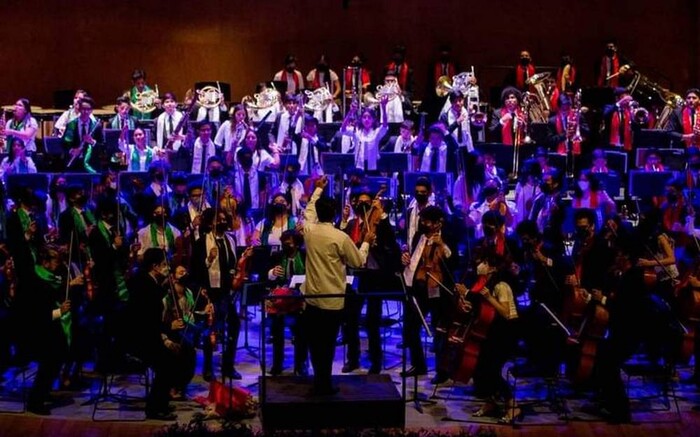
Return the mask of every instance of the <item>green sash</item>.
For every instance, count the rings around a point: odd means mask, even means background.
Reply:
[[[39,278],[47,283],[53,290],[58,291],[62,285],[62,280],[54,274],[49,271],[41,265],[35,265],[35,272]],[[61,314],[60,319],[61,327],[66,338],[68,346],[70,346],[72,342],[72,320],[71,311]],[[56,308],[60,308],[61,304],[56,301]]]

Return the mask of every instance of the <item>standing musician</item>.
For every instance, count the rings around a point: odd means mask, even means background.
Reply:
[[[10,148],[13,143],[13,139],[18,139],[24,142],[27,153],[30,155],[36,152],[35,138],[38,130],[38,124],[36,120],[32,115],[31,110],[31,106],[29,100],[25,98],[20,98],[15,104],[12,118],[7,121],[5,125],[2,133],[5,137],[5,141],[7,149],[2,151],[10,154]]]
[[[439,122],[432,125],[428,130],[428,141],[414,142],[413,149],[419,158],[419,169],[421,172],[442,173],[454,171],[456,166],[455,154],[459,146],[454,138],[448,131],[444,123]]]
[[[673,112],[669,123],[666,129],[671,132],[671,136],[675,139],[684,142],[687,148],[700,146],[700,89],[696,88],[691,88],[685,92],[685,105]]]
[[[633,144],[633,132],[639,128],[638,124],[634,122],[630,103],[634,100],[627,90],[627,88],[615,88],[615,93],[616,103],[613,105],[607,105],[603,110],[603,116],[607,123],[609,144],[622,149],[628,152],[632,150]]]
[[[432,185],[430,179],[421,177],[416,180],[414,188],[414,196],[406,208],[406,212],[403,227],[406,233],[404,241],[407,246],[409,252],[413,252],[414,248],[413,243],[415,235],[418,233],[420,222],[420,214],[426,207],[434,205],[434,200],[432,194]]]
[[[268,245],[279,246],[281,243],[281,236],[285,231],[295,229],[297,222],[297,217],[291,214],[291,209],[284,194],[280,193],[276,193],[272,197],[270,204],[266,206],[265,216],[256,226],[252,239],[252,244],[257,245]]]
[[[143,257],[146,251],[151,248],[157,248],[162,250],[171,258],[174,254],[176,250],[176,242],[179,238],[181,234],[178,229],[169,223],[170,210],[168,204],[155,204],[152,210],[149,224],[142,228],[138,232],[138,256],[140,260]]]
[[[515,405],[513,395],[509,384],[502,376],[502,368],[513,352],[516,338],[514,321],[519,318],[511,286],[520,270],[519,266],[514,262],[513,253],[514,242],[506,238],[504,218],[497,211],[490,211],[482,217],[482,226],[484,230],[484,239],[476,246],[480,249],[476,260],[477,264],[476,271],[478,278],[471,291],[480,293],[486,299],[481,305],[488,304],[495,308],[496,316],[489,328],[488,334],[481,347],[473,377],[475,389],[480,397],[486,398],[486,403],[473,414],[478,417],[493,414],[497,408],[497,400],[503,398],[505,406],[505,413],[498,421],[502,423],[510,423],[517,418],[522,418],[522,410]],[[458,283],[456,292],[463,296],[468,292],[467,288]]]
[[[412,251],[406,250],[402,253],[401,261],[404,266],[403,277],[406,285],[409,289],[410,296],[414,297],[418,307],[405,309],[405,336],[404,341],[410,352],[411,367],[402,375],[409,377],[427,374],[427,366],[420,335],[422,323],[418,308],[423,315],[430,311],[433,330],[442,323],[444,315],[452,302],[441,290],[435,278],[444,284],[450,277],[447,261],[453,253],[442,238],[441,232],[445,216],[443,211],[439,207],[431,205],[424,208],[420,213],[420,226],[418,232],[413,236]],[[444,340],[436,331],[434,343],[436,355],[442,352]],[[434,379],[434,384],[445,380],[444,375],[437,374]]]
[[[183,116],[181,112],[177,110],[177,101],[174,93],[166,92],[163,97],[163,104],[164,112],[157,117],[155,125],[156,133],[156,146],[158,150],[165,151],[167,147],[171,147],[173,153],[178,151],[182,145],[185,137],[181,132],[175,132],[175,130],[180,123]]]
[[[69,208],[59,215],[59,241],[63,244],[71,244],[71,239],[75,251],[87,259],[91,257],[88,242],[88,238],[93,228],[97,222],[94,215],[88,205],[88,199],[82,186],[74,185],[68,188],[67,193]]]
[[[584,138],[588,136],[589,130],[585,118],[577,114],[572,109],[572,102],[568,95],[562,94],[558,98],[559,111],[554,115],[549,118],[548,126],[549,128],[549,141],[558,154],[566,155],[569,148],[567,143],[571,142],[572,153],[578,156],[581,152],[581,144]],[[577,138],[577,132],[580,137]]]
[[[266,179],[257,169],[253,164],[253,151],[247,147],[240,147],[236,153],[238,168],[234,175],[234,191],[241,200],[240,208],[243,215],[252,208],[261,208],[266,204],[267,190]]]
[[[606,43],[606,48],[605,53],[596,69],[598,73],[597,78],[597,86],[615,88],[623,85],[625,75],[632,67],[632,63],[619,55],[616,41],[609,39]]]
[[[520,51],[519,62],[515,67],[511,76],[507,82],[507,84],[514,87],[521,92],[527,91],[528,87],[527,82],[536,73],[536,69],[532,61],[531,55],[527,50]]]
[[[334,227],[336,205],[333,199],[321,196],[328,183],[327,177],[323,176],[316,181],[314,191],[305,211],[304,230],[304,240],[307,252],[306,280],[302,286],[302,291],[306,297],[306,305],[302,320],[303,332],[308,342],[310,355],[314,373],[314,380],[311,394],[315,396],[332,395],[338,393],[338,388],[332,386],[331,376],[337,335],[344,306],[344,298],[314,298],[315,295],[336,294],[346,294],[346,267],[359,268],[363,266],[367,259],[370,244],[374,241],[375,235],[370,232],[366,233],[363,245],[358,249],[348,235]]]
[[[285,57],[285,68],[274,74],[273,81],[281,81],[287,83],[286,93],[293,95],[303,91],[305,88],[304,79],[302,73],[296,69],[296,63],[297,59],[294,55],[290,54]]]
[[[555,170],[542,174],[542,179],[540,185],[540,193],[534,200],[528,219],[533,220],[537,223],[538,228],[545,238],[554,241],[561,241],[561,229],[564,219],[564,205],[562,199],[560,173]]]
[[[354,212],[354,218],[350,219],[350,204],[344,207],[340,229],[347,233],[356,246],[360,247],[367,232],[376,233],[376,241],[370,247],[365,269],[358,271],[360,278],[360,293],[370,293],[367,300],[366,321],[370,363],[369,374],[379,374],[382,367],[382,355],[380,333],[380,325],[382,313],[382,299],[372,297],[371,292],[392,289],[395,279],[394,273],[400,271],[400,251],[393,228],[378,196],[373,199],[368,190],[355,193],[356,198],[352,201]],[[346,318],[342,337],[348,342],[347,361],[343,367],[343,373],[348,373],[360,367],[360,352],[359,321],[364,299],[358,296],[347,295],[345,304]]]
[[[109,129],[128,130],[133,130],[136,126],[136,121],[135,117],[128,115],[131,108],[129,97],[121,96],[116,99],[116,115],[109,120]]]
[[[284,329],[286,321],[290,322],[290,327],[294,340],[294,375],[308,376],[308,347],[301,328],[300,312],[290,310],[300,302],[286,299],[278,303],[267,301],[273,308],[268,309],[269,317],[272,321],[270,329],[273,347],[273,362],[269,372],[273,376],[281,374],[284,368]],[[303,275],[305,271],[305,252],[302,247],[303,243],[303,236],[294,229],[287,229],[280,238],[282,251],[276,253],[271,263],[271,267],[268,272],[268,279],[272,284],[284,287],[288,285],[293,275]]]
[[[212,123],[205,121],[199,124],[198,136],[194,143],[192,153],[192,159],[191,174],[201,174],[205,172],[208,161],[211,157],[216,156],[216,148],[214,143],[211,138],[212,130]]]
[[[81,172],[97,173],[93,167],[94,163],[93,150],[100,145],[103,137],[102,133],[101,122],[92,116],[92,112],[95,105],[94,101],[89,97],[85,97],[78,102],[80,116],[67,124],[62,140],[64,149],[67,153],[66,158],[66,171]]]
[[[501,94],[501,99],[503,106],[499,109],[495,109],[491,119],[491,123],[489,126],[489,130],[496,135],[497,141],[510,146],[514,145],[515,138],[519,136],[524,138],[525,120],[525,115],[521,107],[521,95],[517,88],[507,87]]]
[[[387,95],[383,95],[380,100],[380,116],[381,124],[377,126],[378,121],[375,112],[369,108],[364,108],[361,112],[357,105],[353,103],[340,129],[342,135],[349,136],[353,138],[355,160],[355,167],[361,168],[367,171],[376,171],[379,157],[379,144],[381,140],[386,134],[388,130],[388,123],[386,115],[386,108],[389,100]],[[352,130],[348,128],[351,119],[359,119],[360,123],[353,128]]]
[[[458,92],[453,92],[449,94],[450,108],[438,118],[447,127],[447,131],[455,140],[459,147],[466,147],[469,152],[473,152],[474,148],[471,133],[471,125],[468,111],[464,106],[464,97]]]
[[[565,52],[560,59],[560,65],[557,71],[556,77],[555,88],[559,95],[566,93],[575,89],[578,83],[577,70],[571,55]]]
[[[129,99],[131,103],[137,103],[137,96],[141,93],[152,90],[146,83],[146,71],[137,69],[133,72],[131,77],[133,86],[131,88],[129,92]],[[133,116],[138,120],[151,120],[153,113],[143,113],[135,109],[132,109]],[[160,105],[160,100],[156,99],[155,104]]]
[[[270,132],[270,142],[276,144],[281,153],[298,154],[298,149],[296,141],[296,136],[301,134],[302,125],[304,121],[303,116],[303,108],[298,104],[298,100],[293,96],[285,94],[282,98],[284,109],[277,113],[273,126]]]
[[[291,205],[291,213],[293,216],[300,217],[303,212],[303,205],[307,202],[308,198],[305,194],[304,186],[299,179],[299,175],[300,167],[298,162],[293,162],[293,161],[286,164],[283,175],[283,179],[279,186],[272,192],[282,193],[284,196],[288,204]]]
[[[365,61],[363,56],[359,54],[355,54],[352,58],[349,66],[345,71],[345,75],[344,80],[347,98],[350,97],[355,91],[359,94],[364,94],[369,88],[371,81],[371,75],[369,70],[363,66]]]
[[[201,184],[193,182],[187,186],[189,201],[185,206],[177,210],[174,215],[174,222],[183,235],[190,238],[192,243],[201,237],[202,216],[202,212],[212,207],[211,206],[204,195]]]
[[[82,98],[87,97],[87,92],[81,89],[75,91],[73,99],[73,104],[65,111],[61,115],[54,124],[54,133],[60,137],[64,134],[67,124],[80,116],[79,102]]]
[[[330,68],[327,56],[323,53],[317,62],[316,67],[310,71],[306,77],[307,84],[312,91],[318,90],[320,88],[327,87],[330,93],[332,100],[326,103],[326,110],[322,112],[320,111],[314,111],[314,117],[318,118],[321,123],[329,123],[333,122],[333,112],[338,110],[335,100],[340,96],[341,88],[339,78],[336,72]]]
[[[222,123],[217,132],[214,142],[217,149],[221,151],[225,160],[227,168],[234,167],[236,149],[243,141],[249,126],[249,122],[247,112],[244,105],[236,105],[231,110],[232,118]]]
[[[236,243],[228,233],[231,228],[230,217],[223,212],[210,208],[202,213],[202,222],[204,226],[204,233],[194,245],[192,260],[192,272],[197,283],[205,288],[217,315],[217,330],[222,331],[226,325],[224,345],[221,364],[222,376],[238,380],[242,378],[241,374],[235,369],[235,359],[241,323],[236,308],[237,295],[232,293],[232,278],[238,262],[236,258]],[[203,352],[204,356],[203,377],[207,383],[215,378],[213,367],[213,345],[205,340]]]
[[[329,147],[323,138],[318,135],[318,120],[313,117],[306,116],[304,120],[304,126],[299,138],[299,149],[298,162],[300,166],[300,174],[308,175],[319,174],[324,174],[321,165],[321,154],[329,149]],[[279,154],[277,154],[277,165],[279,165]]]
[[[398,45],[393,48],[392,61],[386,65],[385,70],[386,75],[391,75],[397,79],[399,86],[403,93],[405,99],[410,101],[413,94],[413,88],[414,74],[413,70],[406,61],[406,46]]]

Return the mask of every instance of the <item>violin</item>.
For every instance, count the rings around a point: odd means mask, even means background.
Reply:
[[[202,288],[199,293],[206,299],[207,303],[207,316],[206,325],[208,329],[209,333],[209,340],[212,347],[215,347],[217,343],[217,334],[214,328],[215,320],[215,315],[214,308],[206,290]]]
[[[444,249],[442,244],[436,244],[433,239],[434,237],[440,235],[436,232],[429,236],[425,236],[428,240],[426,246],[421,255],[421,260],[415,274],[415,281],[426,282],[428,290],[439,287],[440,283],[444,282],[442,267],[440,263],[444,258]]]
[[[238,261],[235,274],[232,279],[232,283],[231,286],[232,290],[237,291],[242,289],[244,283],[247,278],[249,266],[249,262],[248,262],[253,251],[253,247],[249,246],[243,253],[241,257]]]
[[[380,201],[381,195],[386,191],[387,187],[384,184],[378,191],[374,199],[373,204],[369,210],[365,213],[364,222],[364,229],[365,233],[370,233],[376,235],[376,230],[377,226],[381,220],[384,213],[383,209],[375,204]]]

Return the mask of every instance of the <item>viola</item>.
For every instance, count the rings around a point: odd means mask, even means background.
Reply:
[[[363,231],[366,233],[371,233],[376,235],[376,230],[377,226],[381,220],[384,213],[383,209],[374,205],[365,213]],[[382,186],[378,191],[374,199],[374,203],[380,200],[381,195],[387,190],[386,186]],[[364,240],[364,234],[363,237]]]
[[[443,277],[443,271],[441,267],[440,261],[444,259],[444,249],[442,244],[435,244],[432,240],[433,236],[427,237],[428,238],[428,242],[421,255],[421,260],[415,274],[415,280],[426,283],[428,289],[437,288],[440,284],[444,282]]]
[[[233,291],[241,290],[247,278],[249,267],[249,260],[253,250],[252,246],[249,246],[243,253],[237,264],[236,271],[232,279],[231,287]]]
[[[211,310],[207,311],[207,316],[206,325],[209,331],[209,340],[212,347],[215,347],[217,343],[217,334],[214,328],[215,320],[215,314],[213,306],[211,306]],[[205,289],[201,289],[200,292],[202,296],[206,299],[208,308],[212,304],[211,300],[208,295],[207,291]]]
[[[83,275],[85,283],[85,291],[87,299],[90,303],[94,300],[95,296],[95,285],[92,279],[92,261],[89,259],[86,263],[83,270]]]

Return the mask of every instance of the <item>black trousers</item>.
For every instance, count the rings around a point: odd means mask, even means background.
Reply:
[[[336,338],[339,330],[342,314],[342,310],[324,310],[312,305],[307,305],[302,317],[303,329],[308,342],[309,351],[313,368],[314,378],[314,390],[321,392],[329,391],[332,387],[331,376],[336,344]]]
[[[434,338],[433,345],[437,356],[443,348],[445,337],[437,328],[441,326],[442,320],[447,311],[450,300],[443,296],[432,298],[428,298],[427,290],[419,284],[414,284],[414,286],[409,292],[409,300],[404,309],[404,345],[409,349],[411,366],[424,370],[427,366],[421,338],[422,321],[419,314],[410,300],[411,296],[415,296],[422,315],[427,318],[428,314],[430,315],[430,325]]]
[[[289,324],[291,332],[294,337],[294,367],[295,373],[299,373],[302,368],[306,366],[308,351],[308,346],[300,325],[301,314],[292,314],[286,315],[281,314],[268,316],[271,322],[270,331],[272,336],[273,356],[273,367],[281,369],[284,367],[284,342],[285,338],[284,331],[285,325]]]
[[[38,367],[35,379],[29,393],[28,400],[29,404],[41,404],[47,400],[53,384],[56,379],[59,375],[61,367],[65,360],[68,350],[67,342],[59,321],[53,321],[47,334],[45,342],[41,348],[38,348],[38,353],[37,357]]]
[[[507,401],[513,398],[511,387],[502,375],[502,369],[506,362],[512,355],[515,343],[514,320],[505,320],[498,314],[490,327],[486,338],[481,346],[477,364],[473,377],[475,390],[478,396],[493,399],[502,398]]]
[[[230,370],[235,364],[235,359],[237,346],[241,328],[241,322],[234,297],[228,294],[228,290],[220,289],[210,289],[208,294],[215,309],[215,325],[213,329],[220,333],[224,334],[224,343],[222,357],[222,372],[225,373]],[[212,371],[213,345],[205,339],[203,343],[203,355],[204,361],[203,366],[205,371]]]
[[[153,370],[154,376],[152,386],[146,401],[146,408],[147,412],[163,413],[167,411],[170,399],[170,389],[174,387],[178,384],[178,373],[180,366],[176,365],[177,360],[177,356],[171,351],[166,348],[162,343],[151,348],[139,356],[144,360],[145,364]]]

